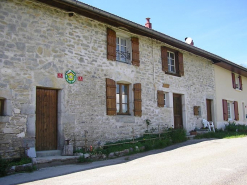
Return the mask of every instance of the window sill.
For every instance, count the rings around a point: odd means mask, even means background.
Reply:
[[[165,74],[171,75],[174,76],[180,77],[182,76],[176,73],[169,72],[165,72]]]
[[[118,60],[116,60],[117,62],[126,64],[131,65],[131,62],[126,62]]]
[[[117,116],[131,116],[131,114],[127,113],[129,114],[123,114],[117,113]]]
[[[235,89],[236,91],[241,92],[243,91],[239,89]]]

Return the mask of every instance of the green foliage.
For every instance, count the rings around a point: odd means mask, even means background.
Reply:
[[[149,126],[151,124],[151,120],[149,119],[144,120],[146,121],[147,126]]]
[[[73,152],[74,153],[86,153],[86,151],[83,147],[83,149],[78,149]]]
[[[33,166],[29,166],[25,168],[24,172],[29,172],[30,173],[37,170],[37,168],[34,164]]]
[[[0,177],[2,177],[8,174],[7,173],[8,164],[7,160],[3,159],[0,157]]]
[[[2,159],[0,156],[0,177],[7,175],[7,170],[12,166],[16,166],[25,164],[32,163],[32,159],[28,157],[18,158],[10,160],[8,160]],[[33,167],[26,167],[25,172],[32,172],[36,170],[36,166],[31,166]]]
[[[172,130],[174,131],[170,132],[170,137],[172,141],[172,143],[176,143],[183,142],[187,140],[186,133],[187,132],[183,129],[175,129],[177,130]]]
[[[210,132],[203,134],[199,134],[195,136],[195,139],[210,138],[215,138],[219,139],[228,138],[228,139],[233,138],[246,137],[247,135],[247,133],[239,132],[232,132],[224,131],[226,132],[221,131],[219,132]]]
[[[225,130],[231,132],[237,132],[235,131],[242,132],[247,132],[247,125],[243,125],[237,124],[234,122],[230,123],[229,121],[229,124],[225,126]]]
[[[7,165],[12,166],[22,165],[25,164],[32,163],[32,159],[28,157],[25,157],[21,158],[13,159],[12,162],[11,162]]]
[[[86,158],[84,156],[80,156],[78,159],[78,162],[81,163],[92,162],[92,159]]]

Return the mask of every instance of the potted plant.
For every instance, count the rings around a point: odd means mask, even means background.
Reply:
[[[194,130],[192,130],[190,131],[190,135],[197,135],[197,132],[195,128]]]

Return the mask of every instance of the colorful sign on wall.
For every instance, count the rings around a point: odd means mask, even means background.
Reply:
[[[65,78],[68,83],[73,84],[76,80],[76,73],[74,72],[75,71],[69,70],[65,72]]]

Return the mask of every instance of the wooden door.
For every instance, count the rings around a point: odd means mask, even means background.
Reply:
[[[57,90],[45,89],[37,89],[36,94],[36,149],[37,151],[48,150],[56,150],[57,148]]]
[[[176,129],[183,128],[182,113],[182,99],[180,94],[173,94],[173,102],[174,118],[174,128]]]
[[[212,100],[206,99],[207,113],[207,121],[212,121],[212,112],[211,107],[212,103],[211,105]]]

